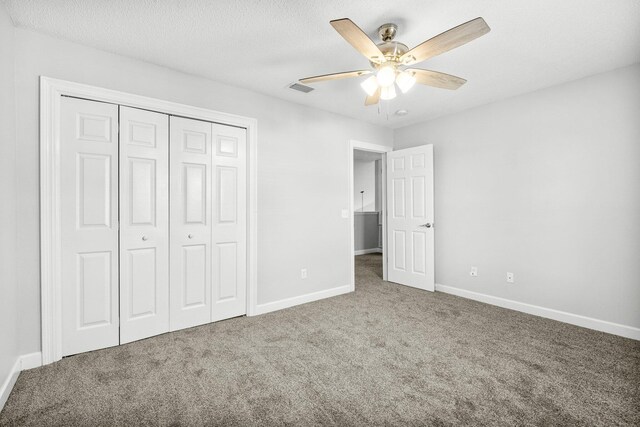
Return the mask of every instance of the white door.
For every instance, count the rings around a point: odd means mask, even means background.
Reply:
[[[245,129],[215,124],[212,131],[213,143],[213,193],[212,266],[212,321],[215,321],[246,314],[247,260],[247,181],[246,177],[247,167],[247,141]]]
[[[171,313],[171,330],[175,330],[200,325],[211,321],[211,202],[212,198],[211,171],[212,154],[211,135],[211,123],[171,116],[170,156],[171,160]]]
[[[119,341],[118,294],[118,120],[118,105],[64,97],[61,101],[60,134],[60,180],[61,195],[60,218],[62,242],[61,300],[62,316],[62,356],[118,345]]]
[[[433,163],[433,145],[425,145],[387,153],[387,210],[388,224],[387,231],[388,259],[388,280],[397,283],[427,290],[434,291],[435,278],[434,273],[434,238]]]
[[[120,306],[120,340],[122,344],[169,331],[169,254],[168,147],[168,116],[164,114],[120,106]]]

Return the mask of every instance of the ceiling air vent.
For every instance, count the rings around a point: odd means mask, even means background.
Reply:
[[[291,89],[305,93],[308,93],[314,90],[314,88],[298,83],[294,83],[289,86],[290,90]]]

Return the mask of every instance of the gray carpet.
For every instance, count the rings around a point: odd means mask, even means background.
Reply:
[[[640,425],[640,346],[639,342],[515,312],[440,293],[430,293],[381,281],[379,255],[357,257],[357,285],[354,293],[252,318],[238,318],[164,335],[118,347],[65,358],[56,364],[22,372],[0,417],[0,425],[88,426],[93,425],[500,425]]]

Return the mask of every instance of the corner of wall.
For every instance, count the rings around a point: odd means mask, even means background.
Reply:
[[[19,296],[17,280],[16,256],[17,240],[17,205],[16,168],[15,162],[16,154],[15,51],[15,30],[13,22],[4,4],[0,4],[0,76],[0,91],[3,95],[0,99],[0,199],[2,203],[0,207],[0,243],[0,311],[0,380],[0,409],[4,405],[19,374],[21,363],[19,351],[18,317],[19,313],[17,301]]]

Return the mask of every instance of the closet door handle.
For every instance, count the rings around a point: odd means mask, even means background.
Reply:
[[[188,237],[190,239],[194,238],[193,237],[193,235],[192,234],[188,234],[187,238]]]
[[[146,236],[142,236],[142,240],[144,241],[148,240],[148,237]]]

